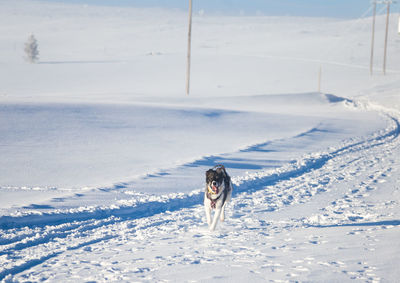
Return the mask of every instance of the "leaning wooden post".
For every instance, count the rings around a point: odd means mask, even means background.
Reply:
[[[188,44],[187,59],[187,63],[186,82],[186,94],[189,95],[190,89],[190,74],[191,56],[191,39],[192,21],[192,0],[189,0],[189,19],[188,38]]]
[[[321,64],[319,69],[318,78],[318,93],[321,93],[321,87],[322,71],[322,64]]]

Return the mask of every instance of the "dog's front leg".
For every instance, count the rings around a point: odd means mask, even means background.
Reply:
[[[222,207],[220,217],[220,221],[223,222],[224,222],[225,218],[225,210],[226,202]]]
[[[209,205],[205,205],[205,210],[207,222],[210,227],[211,224],[211,209]]]
[[[210,225],[210,230],[213,231],[215,230],[217,223],[221,214],[221,208],[217,208],[215,211],[215,212],[211,226]]]

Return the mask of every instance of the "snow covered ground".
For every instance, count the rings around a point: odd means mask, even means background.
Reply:
[[[400,172],[400,68],[400,39],[396,32],[397,15],[391,15],[387,76],[382,75],[384,17],[378,16],[374,76],[369,75],[370,17],[356,20],[286,17],[233,17],[196,14],[194,18],[193,41],[192,84],[190,97],[184,95],[187,22],[186,14],[178,11],[97,6],[29,1],[3,0],[0,4],[0,280],[5,281],[46,281],[206,282],[241,282],[249,280],[260,282],[327,281],[395,282],[399,280]],[[215,232],[209,232],[205,223],[202,202],[205,171],[220,162],[225,165],[234,182],[234,194],[224,223],[220,223]],[[23,46],[31,32],[39,41],[40,60],[36,65],[24,62]],[[322,93],[317,91],[320,67],[322,71]]]

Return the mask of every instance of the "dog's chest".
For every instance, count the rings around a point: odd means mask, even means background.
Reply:
[[[212,194],[208,192],[205,193],[205,198],[206,202],[212,209],[216,209],[218,203],[222,201],[224,194],[223,192],[217,195]]]

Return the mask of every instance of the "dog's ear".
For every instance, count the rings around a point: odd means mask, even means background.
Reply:
[[[207,171],[206,172],[206,182],[208,182],[212,181],[214,174],[214,170],[210,169]]]
[[[224,167],[220,167],[216,169],[217,174],[221,176],[225,177],[226,174],[225,171]]]

